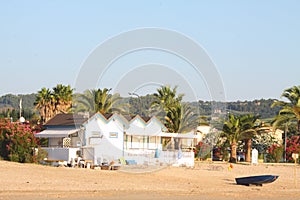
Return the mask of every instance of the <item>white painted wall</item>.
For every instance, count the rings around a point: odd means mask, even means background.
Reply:
[[[48,155],[48,157],[47,155],[48,160],[63,160],[69,162],[71,161],[71,158],[76,158],[77,156],[76,154],[79,149],[80,148],[54,148],[48,147],[46,148],[42,148],[47,151]]]
[[[157,147],[160,151],[163,147],[160,143],[160,137],[157,136],[155,142],[147,143],[147,136],[142,136],[150,133],[151,136],[151,130],[161,130],[161,125],[154,121],[151,121],[147,124],[141,122],[138,118],[132,122],[135,126],[144,127],[145,133],[136,133],[136,137],[140,138],[139,142],[137,141],[128,141],[127,145],[124,141],[125,122],[116,115],[115,115],[108,121],[102,116],[96,113],[85,125],[85,138],[83,150],[83,158],[86,159],[94,160],[94,164],[100,164],[105,159],[109,161],[116,160],[122,158],[136,160],[138,164],[142,164],[146,162],[150,163],[156,160],[166,163],[173,164],[193,166],[194,158],[193,152],[184,152],[181,159],[176,159],[177,152],[169,152],[161,151],[160,158],[154,158],[155,150]],[[143,144],[143,137],[145,137]]]
[[[103,117],[99,115],[94,115],[85,126],[85,147],[92,148],[94,149],[94,162],[98,160],[104,159],[113,160],[123,157],[123,131],[124,133],[122,121],[115,116],[114,115],[110,121],[106,121]]]
[[[63,139],[61,138],[49,138],[48,142],[48,146],[51,147],[60,147],[61,146],[62,148],[63,143]]]

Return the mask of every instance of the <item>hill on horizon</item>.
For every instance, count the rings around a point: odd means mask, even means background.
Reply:
[[[230,112],[234,114],[246,114],[251,113],[257,115],[259,115],[261,119],[266,119],[274,117],[278,112],[280,108],[279,107],[271,108],[271,106],[276,99],[259,99],[261,100],[246,101],[248,100],[242,101],[220,102],[225,109],[226,107],[226,111],[221,111],[228,113]],[[36,94],[32,93],[33,94],[20,94],[16,95],[12,94],[7,94],[0,97],[0,114],[2,111],[2,117],[4,116],[3,113],[9,109],[19,112],[19,102],[22,97],[22,105],[24,112],[26,111],[30,113],[38,113],[34,109],[34,105]],[[145,96],[141,96],[140,99],[129,97],[123,98],[124,101],[130,101],[131,106],[130,111],[133,114],[141,113],[146,115],[146,111],[150,106],[154,96],[149,94]],[[212,110],[211,105],[212,101],[204,101],[200,100],[197,102],[186,102],[194,109],[199,109],[201,115],[208,116],[212,114]],[[140,102],[143,106],[138,106]],[[138,109],[142,109],[141,111]]]

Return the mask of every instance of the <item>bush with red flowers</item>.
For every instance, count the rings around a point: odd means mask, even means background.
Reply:
[[[210,157],[210,152],[211,148],[209,144],[204,143],[200,141],[195,147],[194,154],[195,152],[195,157],[197,158],[201,158],[199,159],[204,160]]]
[[[279,163],[282,158],[284,150],[283,146],[278,144],[274,144],[268,149],[268,153],[267,158],[269,162],[274,162]]]
[[[34,154],[34,150],[37,145],[37,141],[32,130],[28,124],[14,123],[10,123],[12,122],[8,121],[4,123],[3,123],[0,128],[0,145],[1,149],[0,156],[5,159],[11,161],[26,163],[31,162],[36,162],[36,155]]]
[[[293,162],[292,154],[295,153],[300,153],[300,137],[298,136],[291,136],[291,137],[287,139],[287,143],[286,152],[287,160],[291,162]]]

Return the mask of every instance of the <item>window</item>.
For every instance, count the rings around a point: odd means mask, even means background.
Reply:
[[[149,143],[156,143],[156,136],[150,136],[149,139]]]
[[[101,136],[101,132],[97,131],[92,131],[91,134],[92,132],[92,136]]]
[[[140,138],[136,136],[132,136],[132,142],[140,142]]]
[[[110,132],[109,134],[109,138],[118,138],[118,133],[116,132]]]

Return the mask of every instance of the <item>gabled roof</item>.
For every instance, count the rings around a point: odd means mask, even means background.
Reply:
[[[94,115],[90,116],[83,115],[79,114],[65,114],[61,113],[63,114],[58,114],[48,121],[44,126],[49,127],[53,126],[53,127],[74,126],[79,126],[89,122],[88,121],[97,116],[103,119],[107,122],[115,118],[117,118],[121,121],[127,126],[129,126],[137,119],[142,121],[144,126],[147,127],[151,122],[156,121],[156,123],[158,123],[161,128],[161,130],[166,131],[166,127],[155,117],[148,117],[136,115],[131,115],[111,114],[107,114],[95,113]]]
[[[136,115],[131,115],[127,114],[125,115],[114,113],[115,114],[111,113],[102,114],[100,113],[94,113],[96,114],[90,117],[92,117],[98,115],[103,116],[103,117],[106,121],[110,121],[113,116],[117,116],[121,118],[122,120],[128,124],[132,122],[133,121],[138,118],[142,120],[145,124],[149,122],[152,118],[154,118],[153,116],[151,119],[151,117]]]
[[[63,114],[58,114],[45,123],[44,126],[71,126],[82,125],[86,120],[87,122],[88,118],[82,115],[74,114],[65,114],[61,113]]]
[[[107,121],[112,115],[113,117],[113,113],[105,113],[107,114],[102,114],[106,119]],[[99,112],[99,114],[100,114],[100,113]]]
[[[128,122],[133,121],[131,120],[135,120],[134,119],[139,117],[141,119],[146,123],[151,119],[151,117],[136,115],[123,115],[123,117],[127,119]]]

